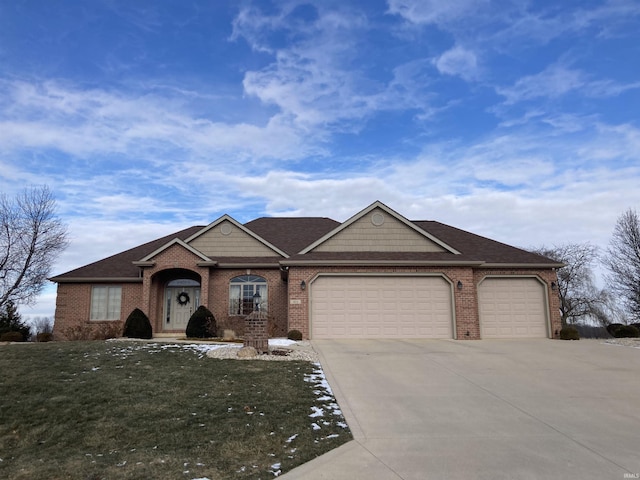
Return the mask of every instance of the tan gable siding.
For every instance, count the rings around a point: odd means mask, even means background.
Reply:
[[[212,257],[249,257],[272,256],[277,255],[274,251],[238,228],[230,222],[224,221],[188,243],[195,248],[207,256]],[[224,235],[225,229],[231,233]]]
[[[390,215],[377,208],[366,215],[315,248],[313,252],[445,252],[446,250],[429,239],[420,234]],[[385,219],[381,225],[375,225],[374,220],[377,224],[381,218]]]

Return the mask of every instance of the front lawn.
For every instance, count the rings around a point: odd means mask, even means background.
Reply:
[[[106,341],[0,345],[0,478],[33,479],[228,479],[273,478],[350,440],[351,435],[333,398],[327,390],[319,365],[306,362],[290,361],[283,362],[220,360],[206,358],[201,346]]]

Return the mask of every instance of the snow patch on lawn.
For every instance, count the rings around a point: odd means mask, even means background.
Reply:
[[[296,341],[284,338],[271,338],[268,340],[269,346],[276,347],[285,347],[293,345],[297,343]]]

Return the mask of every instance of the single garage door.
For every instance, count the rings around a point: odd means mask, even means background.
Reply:
[[[453,320],[450,284],[441,277],[404,277],[328,276],[316,278],[311,287],[311,335],[313,339],[342,338],[453,338]]]
[[[537,280],[533,278],[487,278],[479,284],[478,295],[481,338],[547,338],[546,304],[543,285]]]

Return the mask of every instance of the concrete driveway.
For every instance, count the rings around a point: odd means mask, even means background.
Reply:
[[[437,340],[329,340],[312,342],[320,356],[324,371],[353,433],[355,440],[286,474],[283,479],[391,479],[609,479],[640,478],[640,348],[604,344],[600,341],[516,340],[449,341]]]

